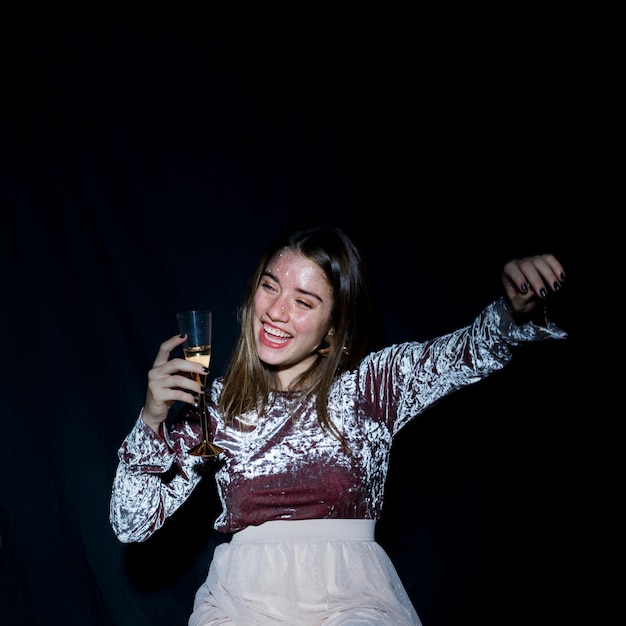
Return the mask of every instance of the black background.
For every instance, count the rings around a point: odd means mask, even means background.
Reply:
[[[372,266],[381,344],[433,336],[466,324],[501,291],[499,271],[507,259],[550,251],[563,260],[568,276],[566,288],[551,301],[550,316],[570,334],[569,340],[533,346],[501,373],[450,398],[407,427],[394,446],[385,507],[376,534],[394,562],[425,626],[468,624],[559,623],[575,589],[582,547],[572,550],[569,534],[585,491],[586,465],[571,442],[582,436],[571,418],[585,390],[580,373],[580,232],[573,229],[574,216],[592,192],[583,98],[589,61],[584,40],[563,15],[421,9],[374,5],[370,9],[311,4],[274,8],[194,2],[141,9],[9,3],[2,25],[1,169],[2,329],[1,579],[3,623],[12,625],[184,626],[219,537],[211,528],[219,507],[211,484],[203,485],[159,533],[144,544],[124,546],[115,539],[108,523],[108,505],[117,449],[143,406],[147,372],[162,341],[176,332],[175,312],[203,306],[214,310],[213,376],[219,374],[234,340],[239,299],[261,249],[280,227],[309,215],[344,227],[361,247]]]

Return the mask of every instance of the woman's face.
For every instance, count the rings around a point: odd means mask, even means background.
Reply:
[[[253,306],[253,326],[257,351],[261,361],[276,368],[282,389],[286,389],[294,378],[306,370],[317,358],[316,349],[331,328],[331,313],[333,305],[333,296],[331,287],[319,266],[298,252],[284,250],[275,254],[268,263],[254,297]]]

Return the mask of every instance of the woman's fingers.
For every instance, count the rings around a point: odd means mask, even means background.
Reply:
[[[185,336],[175,335],[162,343],[152,367],[148,373],[148,386],[142,418],[155,432],[159,432],[160,423],[164,422],[172,405],[177,401],[196,405],[198,395],[204,393],[205,389],[200,381],[205,381],[208,372],[200,363],[186,360],[178,357],[170,358],[171,352],[185,341]]]
[[[517,260],[509,261],[505,266],[503,272],[503,280],[512,282],[521,293],[526,293],[529,289],[541,297],[546,297],[549,290],[558,291],[565,276],[563,268],[559,261],[552,254],[544,254]]]
[[[551,255],[543,255],[521,260],[519,268],[528,284],[536,294],[543,298],[547,297],[549,291],[558,291],[561,286],[563,271],[562,267],[558,261]]]
[[[168,361],[171,351],[178,346],[185,342],[185,336],[175,335],[161,344],[156,358],[153,364],[153,368],[158,367],[162,365]]]
[[[162,401],[176,399],[181,399],[180,394],[181,390],[197,394],[202,392],[201,376],[206,375],[201,365],[195,362],[191,362],[181,358],[175,358],[169,360],[157,367],[152,368],[148,374],[148,387],[155,399]]]
[[[565,279],[565,273],[562,265],[553,254],[543,254],[510,261],[503,267],[502,278],[506,293],[515,310],[520,313],[528,313],[534,308],[537,298],[544,299],[552,292],[560,291],[562,283]]]

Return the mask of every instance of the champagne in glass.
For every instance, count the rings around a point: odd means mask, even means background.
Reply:
[[[206,387],[207,379],[211,358],[212,328],[212,312],[207,310],[193,310],[177,314],[179,331],[187,335],[186,340],[183,345],[183,352],[186,360],[200,363],[207,369],[207,373],[201,375],[193,374],[193,378],[202,385]],[[200,393],[199,398],[199,408],[202,430],[202,442],[189,450],[189,454],[197,456],[210,457],[216,457],[224,450],[210,441],[205,393]]]
[[[184,356],[186,360],[201,363],[208,370],[210,366],[211,354],[211,344],[207,345],[203,345],[188,347],[183,347]],[[203,378],[202,384],[206,383],[206,375],[201,377]]]

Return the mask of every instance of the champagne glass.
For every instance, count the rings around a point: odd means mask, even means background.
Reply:
[[[209,365],[211,360],[212,336],[212,312],[207,310],[192,310],[177,314],[178,327],[181,334],[186,333],[187,337],[183,345],[183,352],[186,360],[201,363],[208,371],[204,374],[192,374],[193,378],[206,388]],[[217,457],[224,450],[210,441],[207,410],[206,405],[206,394],[202,392],[199,396],[199,411],[202,429],[202,441],[187,452],[191,455],[206,457]]]

